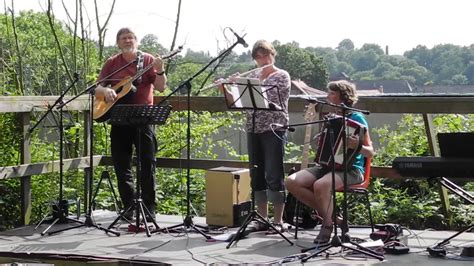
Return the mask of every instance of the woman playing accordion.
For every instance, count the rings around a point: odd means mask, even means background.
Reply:
[[[303,203],[317,210],[323,220],[320,232],[314,241],[315,244],[323,244],[329,242],[333,229],[333,223],[332,219],[333,211],[333,202],[331,196],[332,180],[332,169],[331,164],[322,163],[321,160],[317,160],[321,163],[313,167],[301,170],[289,176],[285,182],[287,190]],[[364,115],[359,112],[352,112],[347,117],[351,123],[359,124],[358,129],[354,129],[352,134],[348,134],[346,146],[348,150],[356,151],[353,156],[349,156],[351,164],[347,168],[347,185],[362,183],[364,175],[364,157],[370,158],[375,154],[369,134],[368,130],[361,130],[361,128],[368,129],[368,124]],[[328,89],[327,101],[335,105],[345,105],[351,107],[357,102],[357,97],[355,85],[345,80],[330,82],[327,87]],[[336,190],[343,188],[344,169],[338,166],[336,159],[335,184]],[[321,157],[322,149],[321,147],[318,152],[318,157]],[[334,155],[337,159],[337,148]],[[335,115],[341,115],[337,111]],[[320,146],[323,144],[320,140]]]

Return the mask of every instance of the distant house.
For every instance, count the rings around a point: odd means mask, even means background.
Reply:
[[[383,94],[383,88],[379,88],[381,89],[357,89],[357,95],[360,96],[371,96]]]
[[[344,72],[339,72],[341,73],[331,75],[329,78],[330,81],[342,80],[346,80],[351,81],[351,79],[349,75],[348,75]]]
[[[304,82],[300,80],[292,80],[291,84],[291,88],[290,95],[300,95],[302,94],[313,95],[317,96],[320,95],[324,96],[327,95],[327,92],[319,89],[313,88],[309,86]],[[357,87],[357,91],[358,95],[361,96],[365,96],[376,95],[384,93],[383,88],[384,87],[376,88],[366,88],[362,89],[359,87]],[[357,82],[356,85],[357,86]]]
[[[298,80],[292,80],[291,82],[291,86],[290,95],[299,95],[303,94],[310,95],[327,95],[327,92],[324,91],[319,89],[313,88],[307,85],[304,81]]]
[[[409,82],[405,80],[359,80],[357,81],[353,81],[356,85],[359,93],[365,90],[377,90],[383,93],[387,93],[391,94],[396,93],[413,93],[413,89]]]
[[[474,92],[474,86],[472,85],[431,85],[429,86],[423,86],[415,87],[414,92],[415,93],[426,93],[441,94],[450,93],[469,94],[473,94]]]
[[[413,93],[413,89],[409,82],[405,80],[352,80],[346,73],[342,72],[338,74],[331,76],[330,79],[331,81],[344,79],[354,83],[356,85],[357,89],[359,95],[371,95],[383,93],[387,93],[391,94],[396,93]]]

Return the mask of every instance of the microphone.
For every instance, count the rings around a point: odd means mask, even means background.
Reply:
[[[235,32],[234,31],[233,29],[229,27],[229,30],[234,34],[237,39],[237,42],[243,45],[244,48],[247,48],[248,46],[248,45],[243,38],[244,36],[245,38],[245,35],[241,37]]]
[[[291,132],[294,132],[295,130],[295,128],[291,127],[288,125],[284,125],[276,123],[272,123],[271,126],[276,128],[285,129]]]
[[[322,100],[318,100],[317,98],[312,97],[308,95],[298,95],[293,97],[301,99],[303,99],[310,103],[314,103],[327,104],[327,102]]]
[[[363,110],[355,109],[346,105],[347,104],[342,103],[338,106],[342,107],[342,109],[349,110],[358,111],[364,114],[369,115],[370,113],[371,112],[367,110]]]

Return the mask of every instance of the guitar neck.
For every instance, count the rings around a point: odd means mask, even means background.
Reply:
[[[152,63],[148,65],[141,70],[137,72],[137,74],[131,78],[131,82],[132,82],[139,78],[145,73],[149,70],[154,66],[153,63]],[[176,55],[181,52],[182,48],[181,45],[179,48],[166,55],[161,58],[161,60],[165,60],[173,57]]]
[[[153,67],[153,64],[150,64],[148,65],[134,75],[130,80],[130,82],[133,82],[138,79],[145,73]]]
[[[304,169],[308,167],[309,161],[310,139],[311,141],[311,129],[312,131],[311,125],[306,125],[305,129],[305,133],[303,151],[302,156],[301,169]]]
[[[309,152],[310,148],[311,136],[312,125],[308,124],[305,128],[305,133],[302,158],[301,167],[301,169],[304,169],[308,167],[309,161]],[[308,104],[307,109],[305,115],[305,121],[309,122],[314,120],[316,104],[312,103]]]

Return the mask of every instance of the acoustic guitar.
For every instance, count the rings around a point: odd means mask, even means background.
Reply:
[[[111,88],[116,92],[117,98],[112,102],[106,102],[104,97],[95,97],[93,109],[93,119],[98,122],[102,122],[107,121],[110,117],[110,112],[113,106],[118,102],[124,97],[130,93],[136,91],[136,89],[133,85],[133,82],[153,67],[153,64],[150,64],[144,68],[136,73],[133,77],[129,76],[122,79],[116,84]],[[162,57],[162,61],[173,57],[183,50],[181,45],[179,48],[166,55]]]
[[[308,167],[309,161],[309,154],[311,139],[312,124],[308,124],[305,128],[305,133],[303,150],[302,155],[301,169],[304,169]],[[307,108],[305,115],[305,121],[308,122],[312,122],[315,120],[316,116],[316,112],[315,108],[317,104],[315,103],[308,103]]]

